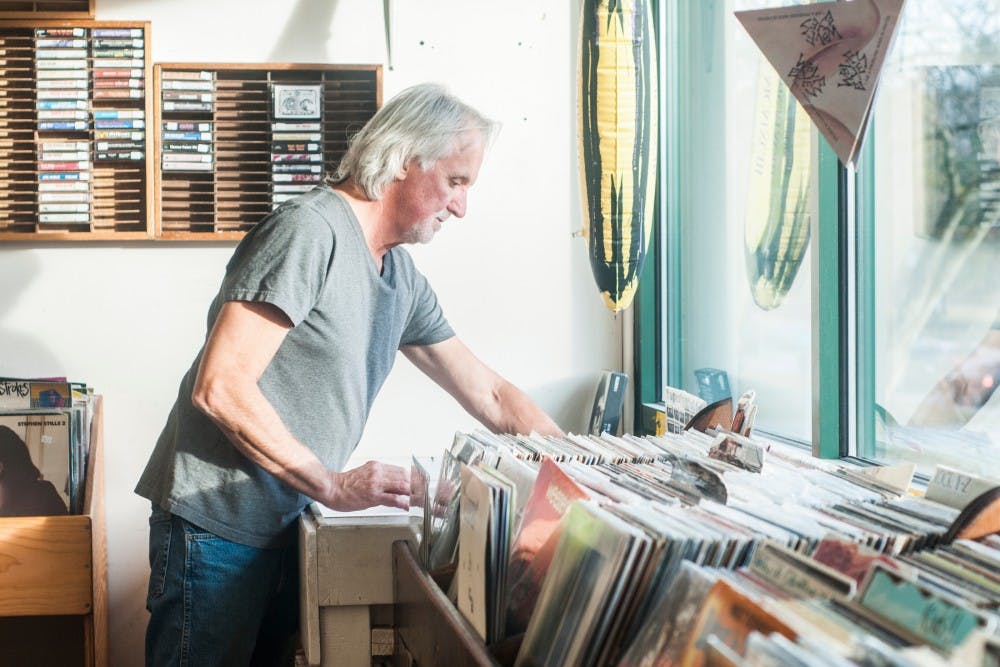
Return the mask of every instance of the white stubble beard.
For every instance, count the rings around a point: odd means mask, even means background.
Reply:
[[[424,221],[408,230],[405,235],[403,242],[413,244],[425,244],[430,242],[443,225],[443,222],[449,217],[446,213]]]

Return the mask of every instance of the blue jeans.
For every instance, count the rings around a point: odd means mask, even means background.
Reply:
[[[154,505],[150,520],[149,558],[151,571],[146,606],[151,615],[146,635],[146,665],[191,667],[265,665],[294,665],[295,635],[298,625],[298,562],[296,545],[278,549],[261,549],[230,542]]]

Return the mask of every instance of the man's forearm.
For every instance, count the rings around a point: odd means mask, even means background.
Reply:
[[[335,482],[333,473],[325,467],[311,450],[294,438],[270,403],[260,391],[256,383],[208,380],[197,387],[191,401],[218,426],[237,449],[252,462],[300,493],[326,504],[334,493]]]
[[[486,424],[492,429],[498,432],[525,434],[536,432],[544,435],[563,436],[563,432],[555,422],[526,394],[511,383],[505,380],[501,380],[493,391],[494,403],[492,407],[495,424]]]

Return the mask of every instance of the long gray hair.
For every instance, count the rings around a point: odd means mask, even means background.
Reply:
[[[419,84],[403,90],[386,103],[350,141],[349,147],[329,181],[334,184],[353,178],[369,200],[379,200],[400,169],[411,159],[415,159],[421,170],[427,170],[438,160],[450,154],[455,148],[454,143],[457,137],[468,130],[479,129],[483,134],[484,144],[489,144],[499,125],[447,92],[445,88],[436,84]]]

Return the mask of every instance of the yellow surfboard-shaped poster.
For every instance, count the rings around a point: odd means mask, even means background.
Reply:
[[[651,5],[649,0],[583,0],[579,76],[579,119],[578,132],[583,210],[591,267],[606,306],[616,312],[625,309],[632,303],[650,240],[657,169],[656,129],[658,112],[657,68]]]

